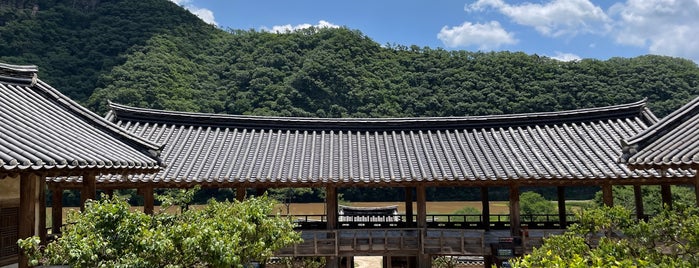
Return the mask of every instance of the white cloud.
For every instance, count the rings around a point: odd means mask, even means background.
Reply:
[[[293,26],[291,24],[281,25],[272,26],[272,28],[262,27],[263,32],[264,31],[276,33],[283,33],[292,32],[297,30],[311,28],[311,27],[320,28],[338,28],[341,26],[330,23],[324,20],[320,20],[316,25],[312,25],[307,23],[303,24],[300,24]]]
[[[689,58],[699,63],[699,15],[699,1],[695,0],[628,0],[624,3],[618,3],[609,8],[609,14],[616,20],[614,35],[615,41],[620,44],[643,47],[647,47],[649,53]]]
[[[552,59],[556,59],[556,60],[568,62],[569,61],[577,61],[582,59],[581,57],[575,54],[569,53],[564,53],[556,51],[554,56],[551,56]]]
[[[443,27],[437,36],[447,47],[457,47],[478,46],[480,50],[489,50],[496,49],[502,45],[515,44],[519,41],[514,36],[514,34],[505,31],[497,21],[492,21],[485,24],[474,24],[470,22],[465,22],[459,26],[455,26],[450,28],[446,26]]]
[[[565,35],[572,36],[581,33],[594,33],[600,31],[606,31],[611,20],[601,8],[593,4],[588,0],[555,0],[542,4],[535,4],[526,2],[518,5],[511,5],[506,3],[502,0],[479,0],[476,2],[465,6],[465,10],[470,12],[475,11],[483,11],[487,8],[493,8],[509,18],[518,24],[533,27],[540,33],[547,36],[557,37]]]
[[[208,9],[196,7],[196,6],[192,4],[193,0],[169,0],[183,7],[201,19],[205,22],[209,24],[218,25],[216,21],[215,20],[214,12]]]

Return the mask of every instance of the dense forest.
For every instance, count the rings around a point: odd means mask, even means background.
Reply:
[[[140,107],[221,113],[296,116],[345,117],[456,116],[548,111],[618,104],[648,98],[653,111],[661,117],[699,93],[699,68],[690,60],[650,55],[633,58],[591,59],[569,62],[518,52],[476,52],[412,46],[378,44],[356,29],[308,29],[282,34],[244,30],[223,30],[206,24],[182,8],[167,0],[75,0],[71,1],[41,0],[2,0],[0,7],[0,61],[17,64],[32,64],[40,66],[40,78],[94,110],[104,113],[106,100]]]
[[[332,117],[400,117],[480,115],[562,110],[628,103],[648,98],[650,107],[660,118],[699,94],[699,68],[696,63],[686,59],[649,55],[632,58],[590,59],[568,62],[520,52],[478,52],[378,43],[359,31],[346,28],[332,29],[311,28],[282,34],[238,29],[221,29],[203,22],[186,10],[167,0],[0,0],[0,62],[39,65],[40,78],[96,112],[105,113],[107,100],[137,107],[205,112],[262,115]],[[375,189],[354,190],[356,196],[376,196]],[[455,190],[453,199],[478,194]],[[387,196],[403,195],[398,189]],[[344,197],[353,196],[351,189]],[[583,190],[589,198],[591,191]]]

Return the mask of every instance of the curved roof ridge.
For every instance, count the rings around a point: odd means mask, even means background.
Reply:
[[[152,170],[160,169],[166,166],[160,157],[163,146],[136,135],[105,119],[72,100],[53,87],[38,78],[38,67],[31,65],[25,66],[0,63],[0,92],[3,96],[0,100],[0,126],[1,132],[8,138],[0,140],[1,151],[0,156],[4,163],[0,168],[0,173],[22,169],[67,169],[80,168],[136,170],[141,171],[145,169]]]
[[[149,154],[154,157],[158,157],[160,152],[165,145],[162,145],[151,142],[143,138],[126,131],[112,122],[107,120],[84,107],[66,96],[59,91],[39,79],[37,85],[35,88],[40,90],[48,96],[49,96],[57,102],[70,109],[78,115],[83,117],[93,122],[106,130],[118,135],[124,136],[140,146],[144,146],[149,150]]]
[[[369,118],[327,118],[305,117],[286,117],[239,115],[170,111],[135,107],[109,102],[110,111],[108,116],[112,120],[136,120],[201,125],[232,126],[268,128],[324,129],[410,129],[468,127],[472,128],[510,125],[530,125],[540,123],[548,123],[595,120],[602,118],[613,118],[635,114],[640,115],[651,124],[657,119],[646,108],[647,101],[644,99],[636,102],[618,105],[562,111],[477,116],[443,117]]]
[[[663,118],[648,128],[634,136],[624,141],[626,145],[630,146],[631,145],[641,143],[650,143],[653,138],[658,136],[665,132],[667,132],[681,123],[683,118],[690,117],[696,114],[699,114],[699,97],[696,97],[691,101]]]
[[[28,86],[33,86],[36,84],[37,80],[38,67],[34,65],[15,65],[0,63],[0,82],[8,83],[17,85]]]
[[[699,154],[692,155],[692,153],[678,149],[681,147],[690,147],[696,144],[693,135],[687,136],[687,133],[694,133],[697,129],[694,124],[699,117],[699,96],[695,98],[649,127],[633,136],[621,141],[622,147],[622,153],[619,162],[628,164],[636,168],[643,168],[651,166],[665,167],[676,166],[690,166],[694,162],[699,162],[696,158]],[[694,157],[691,161],[684,159],[678,162],[677,157]]]

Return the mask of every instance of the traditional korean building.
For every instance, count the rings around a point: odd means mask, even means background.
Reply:
[[[417,267],[427,267],[433,255],[488,255],[492,253],[486,245],[489,230],[495,227],[489,218],[488,187],[507,187],[510,191],[510,214],[504,227],[509,228],[509,235],[518,237],[523,223],[519,214],[519,191],[524,186],[557,187],[559,200],[559,228],[566,227],[565,202],[565,187],[601,186],[606,204],[612,204],[612,185],[647,185],[696,184],[695,173],[687,169],[631,169],[618,161],[622,155],[622,142],[653,129],[658,120],[646,107],[645,101],[621,105],[557,112],[465,117],[418,118],[346,118],[336,119],[268,117],[176,112],[130,107],[112,103],[107,119],[131,133],[154,143],[169,144],[162,152],[163,161],[170,165],[158,173],[138,175],[126,178],[117,174],[98,177],[98,186],[111,189],[140,187],[144,193],[160,187],[190,187],[197,184],[206,187],[236,188],[241,199],[247,188],[293,187],[317,187],[326,189],[327,200],[325,222],[313,225],[319,232],[304,231],[311,246],[303,250],[303,246],[281,253],[292,256],[328,256],[330,268],[337,265],[336,259],[356,255],[409,256],[417,258]],[[406,214],[400,230],[390,228],[354,231],[343,229],[338,222],[337,191],[344,187],[402,187],[406,189]],[[426,220],[426,187],[477,187],[482,192],[483,214],[478,223],[471,225],[437,225]],[[384,241],[382,246],[361,243],[356,241]],[[385,237],[371,237],[375,230]],[[413,216],[413,199],[418,206]]]
[[[313,187],[326,189],[326,212],[321,221],[303,228],[304,243],[279,252],[283,256],[327,256],[329,267],[337,267],[343,258],[359,255],[389,256],[393,259],[405,258],[411,266],[428,267],[432,257],[443,255],[491,256],[498,253],[487,245],[493,241],[514,241],[523,234],[521,227],[532,228],[536,222],[519,218],[519,190],[525,186],[557,187],[559,211],[554,223],[557,229],[566,227],[565,188],[596,185],[602,188],[604,203],[612,204],[612,185],[661,185],[666,204],[670,185],[699,185],[695,171],[698,161],[696,143],[698,104],[697,99],[660,121],[646,108],[645,101],[612,106],[556,112],[465,117],[415,118],[353,118],[331,119],[247,116],[177,112],[130,107],[112,103],[110,113],[103,119],[70,100],[37,78],[37,67],[0,65],[0,194],[0,265],[17,261],[16,239],[37,234],[45,236],[44,189],[53,190],[53,208],[60,207],[63,189],[79,189],[83,200],[94,198],[96,189],[106,190],[136,188],[144,196],[146,212],[153,212],[153,189],[200,186],[218,188],[237,188],[238,198],[244,198],[246,188]],[[368,228],[356,229],[357,220],[343,227],[336,193],[343,187],[401,187],[405,189],[406,215],[389,214],[390,220],[372,222]],[[478,221],[442,222],[427,219],[426,188],[453,187],[476,188],[481,191],[483,210]],[[504,222],[491,222],[488,193],[490,187],[508,187],[510,194],[510,211]],[[56,232],[61,223],[61,213],[53,213]],[[514,240],[496,240],[503,235]]]
[[[158,172],[162,166],[159,156],[162,146],[124,131],[114,124],[82,107],[36,77],[38,67],[0,64],[0,266],[19,262],[17,239],[37,235],[46,238],[46,204],[45,200],[46,178],[62,176],[74,176],[80,178],[81,199],[95,199],[95,178],[105,174],[119,174],[126,177],[136,174],[144,174]],[[26,267],[26,261],[21,261],[19,267]]]
[[[622,142],[624,152],[620,162],[625,163],[632,169],[655,169],[662,173],[667,174],[679,169],[695,171],[699,169],[699,96],[645,130],[627,139]],[[662,185],[661,190],[663,203],[671,205],[671,194],[669,185]],[[695,187],[697,198],[697,204],[699,207],[699,187]],[[694,185],[699,185],[699,176],[695,175]]]

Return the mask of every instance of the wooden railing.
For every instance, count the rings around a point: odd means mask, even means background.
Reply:
[[[510,216],[506,214],[498,214],[490,215],[488,228],[486,228],[482,215],[478,214],[463,215],[449,214],[429,214],[426,218],[427,228],[465,229],[493,229],[498,230],[510,228]],[[386,216],[351,216],[353,217],[342,216],[338,218],[338,223],[339,229],[383,228],[412,228],[417,227],[417,217],[413,216],[409,222],[406,215],[390,215]],[[558,214],[536,214],[532,215],[520,215],[520,226],[531,229],[547,229],[564,228],[568,226],[561,226]],[[292,217],[296,224],[297,229],[304,230],[311,230],[326,229],[327,225],[327,219],[325,215],[293,215]],[[572,213],[566,216],[566,225],[578,222]]]
[[[303,242],[287,248],[282,249],[275,254],[277,256],[293,256],[297,257],[302,256],[338,256],[337,230],[309,230],[300,232]]]
[[[419,229],[407,228],[402,228],[398,229],[374,229],[370,230],[362,229],[347,229],[338,231],[339,237],[339,245],[340,253],[347,253],[360,252],[369,255],[390,251],[395,254],[404,253],[415,252],[419,249],[420,233]]]
[[[395,228],[391,229],[370,229],[314,230],[300,230],[304,242],[276,252],[275,256],[315,256],[384,255],[388,252],[393,255],[415,255],[421,250],[428,254],[483,255],[485,249],[484,238],[484,232],[480,230],[419,229],[415,228]]]
[[[485,248],[484,231],[480,230],[446,229],[426,229],[423,233],[422,241],[424,254],[449,255],[483,255]]]

